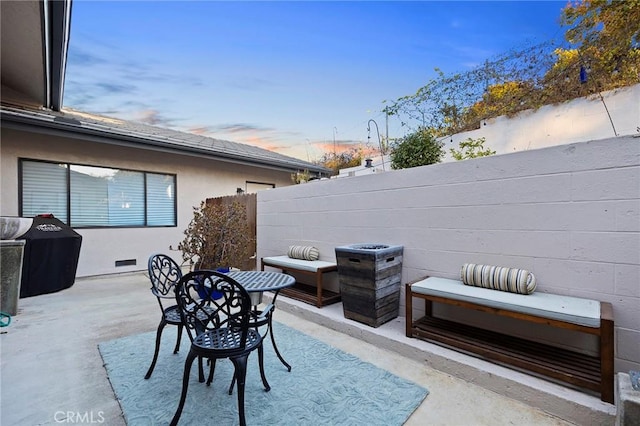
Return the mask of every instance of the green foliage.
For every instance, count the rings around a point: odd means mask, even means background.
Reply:
[[[560,46],[552,41],[507,52],[467,72],[448,75],[436,68],[437,76],[412,95],[405,96],[388,103],[383,112],[399,118],[402,124],[411,128],[415,126],[432,128],[436,136],[444,136],[478,128],[482,120],[504,115],[511,116],[521,111],[614,89],[640,83],[640,1],[584,0],[570,3],[562,10],[561,21],[567,28],[565,37],[572,47]]]
[[[436,140],[432,130],[420,126],[418,130],[403,137],[399,142],[395,144],[391,152],[392,169],[402,169],[432,164],[440,162],[445,152],[443,148],[444,144]]]
[[[325,153],[316,163],[332,170],[334,175],[338,174],[340,169],[358,166],[362,161],[362,153],[360,148],[351,148],[340,153]]]
[[[220,267],[235,267],[244,269],[249,259],[255,253],[255,241],[252,237],[253,233],[249,226],[246,209],[244,205],[237,201],[217,203],[207,203],[203,201],[199,207],[194,207],[194,216],[184,233],[186,238],[178,244],[178,249],[182,251],[183,260],[198,264],[200,268],[214,269]]]
[[[493,155],[497,152],[490,149],[484,147],[485,140],[484,136],[480,138],[476,139],[469,138],[459,143],[459,150],[453,149],[455,148],[450,148],[450,152],[453,158],[458,161],[468,159]]]

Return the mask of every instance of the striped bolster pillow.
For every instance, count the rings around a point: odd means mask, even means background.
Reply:
[[[317,248],[310,246],[290,246],[287,254],[289,258],[298,259],[312,261],[319,259],[319,251]]]
[[[485,265],[471,264],[463,264],[461,272],[461,279],[464,284],[474,286],[526,295],[534,292],[536,288],[536,280],[534,274],[528,271],[521,269]]]

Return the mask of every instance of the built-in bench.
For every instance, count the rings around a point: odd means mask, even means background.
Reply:
[[[434,277],[428,277],[406,285],[406,335],[450,347],[503,364],[561,381],[582,388],[598,392],[602,401],[613,403],[614,397],[614,324],[612,307],[610,303],[580,298],[537,292],[525,295],[466,285],[457,280]],[[599,341],[598,355],[590,355],[583,351],[579,352],[436,317],[433,314],[433,302],[451,305],[597,336]],[[425,317],[413,320],[413,298],[424,299]]]
[[[298,282],[292,287],[282,289],[279,293],[287,296],[316,306],[320,307],[341,301],[341,295],[337,292],[331,291],[323,287],[323,278],[326,273],[337,271],[337,264],[330,262],[318,260],[311,261],[291,258],[285,255],[281,256],[265,257],[261,258],[261,270],[264,270],[265,266],[279,268],[285,273],[293,274],[297,273],[313,277],[315,284],[315,288],[314,286]]]

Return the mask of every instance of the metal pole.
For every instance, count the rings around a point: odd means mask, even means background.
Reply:
[[[334,125],[333,130],[333,137],[334,153],[334,157],[336,154],[336,137],[337,129]]]
[[[389,115],[387,111],[385,111],[386,130],[385,152],[387,148],[388,150],[389,144]],[[386,153],[384,152],[381,154],[383,155]]]

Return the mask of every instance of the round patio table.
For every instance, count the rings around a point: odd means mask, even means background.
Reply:
[[[296,282],[294,277],[281,272],[263,271],[233,271],[226,274],[244,287],[251,297],[255,312],[259,314],[257,305],[261,303],[263,292],[268,291],[275,292],[272,300],[273,310],[267,317],[266,326],[267,324],[267,332],[270,336],[276,355],[289,371],[291,371],[291,365],[286,362],[279,351],[273,333],[272,321],[273,311],[275,311],[275,304],[279,291],[284,288],[293,286]],[[256,326],[264,325],[264,323],[258,323]]]

